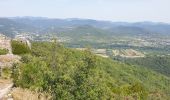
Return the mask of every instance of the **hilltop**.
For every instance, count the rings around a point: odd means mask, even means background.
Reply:
[[[32,42],[31,50],[19,41],[12,40],[11,42],[13,52],[21,56],[20,62],[13,65],[10,70],[12,72],[10,76],[13,80],[15,88],[11,92],[12,97],[15,98],[22,99],[22,95],[25,95],[25,98],[29,98],[26,93],[29,93],[33,98],[37,98],[38,94],[42,94],[42,98],[65,99],[92,99],[96,100],[101,99],[159,99],[166,99],[170,97],[169,93],[170,87],[169,88],[170,81],[170,77],[163,74],[161,74],[156,71],[143,67],[136,65],[131,65],[116,61],[109,58],[104,58],[97,55],[100,54],[105,54],[107,50],[103,49],[92,49],[92,51],[89,49],[81,50],[83,49],[78,50],[71,48],[64,47],[62,44],[56,41],[50,42]],[[36,90],[36,93],[32,92]],[[130,51],[137,52],[132,50]],[[96,55],[92,53],[96,53]],[[25,91],[24,93],[21,91]]]
[[[60,44],[45,42],[33,42],[32,47],[31,54],[23,55],[22,59],[22,63],[16,66],[15,67],[14,82],[17,87],[27,88],[28,89],[41,92],[46,92],[51,94],[54,99],[92,99],[96,100],[101,99],[134,99],[138,98],[139,99],[165,99],[169,98],[170,88],[169,86],[170,82],[170,78],[164,75],[143,67],[129,65],[116,61],[112,60],[109,58],[105,58],[96,56],[87,50],[83,51],[73,49],[65,48]]]

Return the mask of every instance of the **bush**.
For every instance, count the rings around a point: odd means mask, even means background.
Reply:
[[[6,67],[2,69],[2,77],[6,79],[10,78],[11,76],[11,69],[7,67]]]
[[[13,40],[11,41],[12,49],[12,53],[15,54],[25,54],[30,53],[30,48],[25,44],[18,41]]]
[[[0,49],[0,55],[4,55],[8,53],[8,50],[6,49]]]

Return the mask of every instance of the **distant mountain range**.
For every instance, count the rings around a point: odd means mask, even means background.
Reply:
[[[27,32],[39,34],[50,33],[68,33],[66,34],[72,33],[79,34],[84,33],[95,34],[124,35],[136,35],[134,36],[143,35],[162,35],[169,36],[170,34],[170,24],[165,23],[145,22],[127,23],[129,22],[116,22],[106,21],[102,21],[87,19],[79,19],[75,18],[65,19],[52,19],[41,17],[13,17],[9,18],[0,18],[0,33],[2,33],[8,36],[13,37],[18,31],[18,33]]]

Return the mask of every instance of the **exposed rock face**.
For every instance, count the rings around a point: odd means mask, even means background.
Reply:
[[[0,48],[3,49],[8,49],[9,53],[8,51],[8,54],[4,55],[0,55],[0,66],[1,68],[6,67],[11,67],[13,63],[15,63],[19,62],[20,58],[19,56],[15,55],[12,54],[11,41],[11,39],[1,34],[0,35]]]
[[[21,57],[16,55],[10,54],[6,54],[8,55],[0,55],[0,66],[1,68],[6,67],[12,67],[13,63],[19,63],[19,61]]]
[[[0,80],[0,100],[8,100],[8,99],[3,97],[7,94],[8,94],[8,93],[11,89],[13,85],[12,81],[11,80],[1,79]]]
[[[11,39],[1,34],[0,35],[0,49],[7,49],[9,51],[8,54],[4,55],[0,55],[0,75],[1,77],[2,70],[3,68],[8,67],[12,67],[14,63],[19,63],[21,58],[21,57],[17,55],[13,55],[12,52],[11,43]],[[12,96],[11,98],[10,95],[8,93],[11,89],[13,85],[12,81],[4,80],[0,78],[0,100],[13,100]]]
[[[9,52],[9,54],[12,54],[11,43],[11,39],[1,34],[0,35],[0,48],[3,49],[7,49]]]

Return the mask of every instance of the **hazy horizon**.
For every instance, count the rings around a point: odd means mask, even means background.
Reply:
[[[141,23],[139,22],[144,23],[146,22],[147,23],[158,23],[162,24],[160,23],[164,24],[162,23],[166,24],[170,24],[170,22],[166,22],[156,21],[145,20],[141,21],[122,21],[120,20],[116,21],[104,19],[99,19],[85,18],[54,18],[56,17],[52,18],[53,17],[49,18],[51,17],[36,16],[9,16],[11,17],[5,16],[7,17],[0,17],[1,18],[10,18],[8,19],[13,18],[32,18],[30,17],[35,18],[49,19],[58,19],[65,20],[69,19],[73,19],[77,20],[75,19],[80,20],[78,19],[83,20],[91,20],[102,21],[111,22],[115,23],[113,22],[118,23]]]
[[[107,21],[118,22],[144,22],[148,21],[155,22],[161,22],[170,23],[170,13],[169,15],[168,11],[170,8],[170,1],[168,0],[137,0],[139,1],[133,0],[88,0],[84,1],[76,0],[53,0],[49,1],[45,0],[28,0],[30,1],[22,0],[0,0],[0,7],[1,5],[0,13],[1,11],[0,17],[23,17],[27,16],[34,17],[40,17],[55,18],[60,19],[73,18],[90,19]]]

